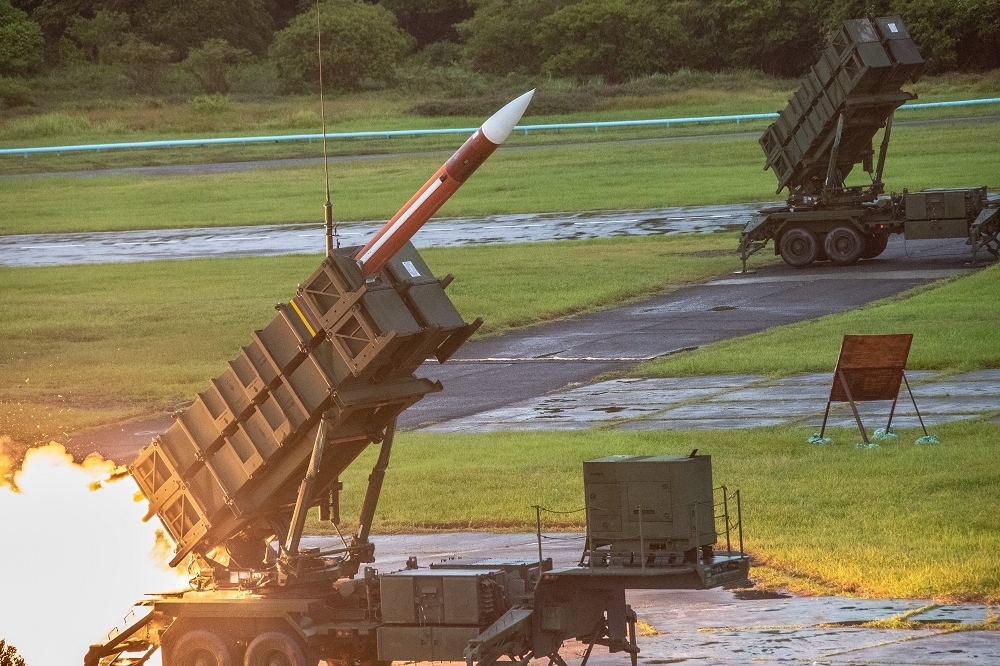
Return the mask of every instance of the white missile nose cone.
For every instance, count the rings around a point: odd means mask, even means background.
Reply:
[[[504,142],[521,118],[533,96],[536,90],[532,89],[507,104],[485,121],[481,127],[481,131],[489,141],[497,145]]]

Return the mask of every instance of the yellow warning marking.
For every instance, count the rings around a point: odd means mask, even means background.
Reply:
[[[642,620],[637,618],[636,621],[636,631],[638,636],[655,636],[661,633],[653,626]]]
[[[316,332],[309,323],[306,319],[304,315],[296,303],[294,299],[291,299],[289,303],[298,315],[305,326],[309,332],[311,336],[315,336]]]

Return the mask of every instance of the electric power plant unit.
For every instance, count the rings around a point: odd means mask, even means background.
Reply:
[[[699,549],[711,546],[717,542],[710,456],[700,456],[679,458],[660,456],[613,456],[584,462],[584,484],[587,506],[589,533],[594,548],[607,546],[612,558],[629,558],[640,552],[647,553],[647,559],[679,557],[695,560]]]
[[[382,661],[463,661],[468,644],[485,631],[512,607],[531,602],[527,592],[537,583],[541,566],[551,569],[551,563],[486,560],[467,562],[445,562],[428,569],[410,569],[379,575],[382,625],[378,629],[378,655]]]
[[[759,141],[765,156],[765,169],[772,169],[778,181],[777,193],[788,188],[787,205],[761,209],[742,229],[739,251],[745,273],[747,259],[773,241],[775,253],[791,266],[804,267],[816,261],[829,261],[836,265],[850,265],[861,259],[873,259],[884,251],[891,233],[902,233],[909,239],[967,237],[975,260],[979,249],[1000,257],[1000,201],[989,199],[984,187],[885,195],[882,179],[895,109],[917,96],[900,88],[918,79],[925,65],[900,17],[846,20],[816,64],[812,66],[779,118],[766,129]],[[936,218],[926,225],[922,204],[928,197],[946,200],[965,199],[964,212]],[[859,163],[870,178],[869,184],[848,185],[848,177]],[[879,131],[884,130],[876,161],[873,141]],[[921,209],[911,214],[910,205]]]
[[[925,190],[913,193],[905,193],[904,198],[906,219],[904,224],[906,239],[963,238],[968,236],[969,228],[968,219],[975,219],[983,209],[983,203],[986,199],[986,188],[966,190]]]

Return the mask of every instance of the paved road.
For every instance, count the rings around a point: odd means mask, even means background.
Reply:
[[[882,257],[842,269],[819,265],[805,269],[793,269],[781,263],[765,267],[755,274],[731,276],[618,309],[577,317],[466,344],[447,364],[426,363],[419,374],[443,381],[445,391],[426,397],[401,415],[402,428],[469,429],[478,417],[485,424],[496,411],[523,406],[525,402],[552,399],[555,392],[589,384],[599,373],[627,368],[642,360],[779,325],[849,310],[941,278],[970,272],[968,250],[961,241],[923,241],[907,243],[895,236]],[[72,437],[66,444],[78,456],[95,450],[121,463],[132,462],[139,449],[172,423],[168,415],[157,415],[137,423],[106,428]],[[600,407],[614,407],[613,394]]]
[[[717,589],[704,591],[630,590],[626,596],[639,618],[658,633],[639,636],[639,664],[654,665],[688,663],[702,666],[773,665],[786,664],[948,666],[983,666],[1000,663],[1000,631],[972,630],[989,619],[991,608],[976,604],[936,604],[928,600],[868,600],[840,597],[804,597]],[[372,537],[376,547],[376,565],[382,572],[402,569],[408,555],[416,556],[421,567],[448,558],[478,559],[490,557],[536,561],[538,549],[535,534],[456,533],[452,534],[390,535]],[[573,566],[578,562],[584,539],[582,534],[544,534],[542,555],[553,558],[554,567]],[[603,648],[596,648],[589,662],[598,666],[626,666],[629,662],[625,653],[610,654]],[[898,618],[905,613],[915,629],[874,628],[864,623]],[[580,663],[584,647],[574,641],[567,642],[561,654],[574,666]],[[330,538],[314,537],[303,540],[306,547],[330,545]],[[937,622],[935,629],[925,625]]]
[[[759,375],[733,375],[667,378],[618,379],[573,387],[506,406],[446,421],[426,428],[438,432],[464,432],[601,429],[613,430],[738,429],[777,425],[821,428],[832,382],[831,371],[771,380]],[[905,373],[914,395],[912,401],[905,385],[901,386],[892,422],[893,428],[929,428],[947,422],[1000,412],[1000,370],[986,370],[952,375],[930,371],[912,371]],[[886,426],[892,401],[859,402],[857,408],[868,433]],[[848,403],[833,403],[826,426],[856,428],[856,422]]]
[[[908,242],[894,236],[883,256],[877,259],[842,268],[819,265],[797,270],[782,264],[770,265],[751,275],[737,275],[686,288],[641,303],[556,322],[466,345],[444,366],[425,364],[422,371],[445,384],[444,392],[423,399],[404,413],[400,423],[407,428],[438,426],[457,419],[474,420],[474,415],[507,407],[588,382],[600,373],[626,368],[647,359],[784,324],[852,310],[870,302],[937,279],[969,272],[967,250],[961,241]]]

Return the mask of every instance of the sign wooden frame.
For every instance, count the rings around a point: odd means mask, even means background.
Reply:
[[[901,385],[905,384],[925,435],[927,431],[904,372],[912,340],[912,334],[891,334],[887,335],[844,335],[819,437],[823,437],[832,402],[849,402],[863,440],[866,444],[870,443],[855,402],[863,401],[893,400],[886,429],[890,429]]]

